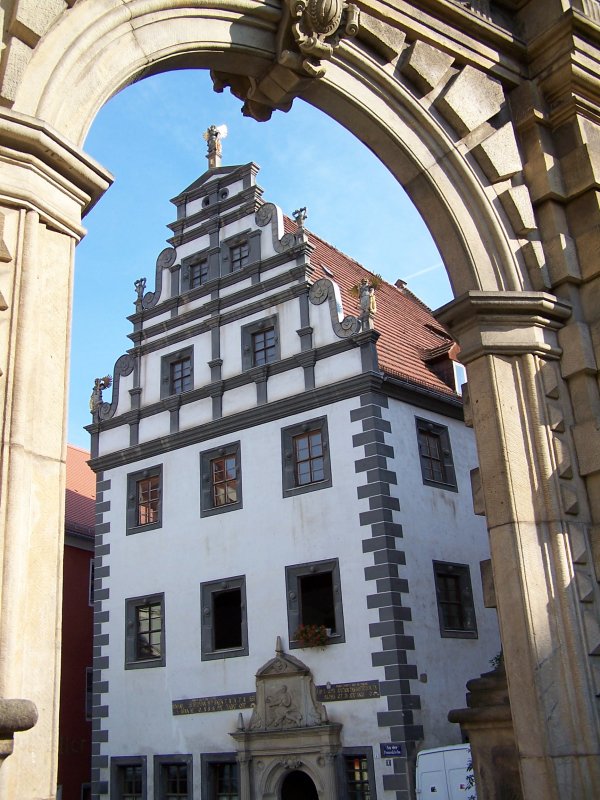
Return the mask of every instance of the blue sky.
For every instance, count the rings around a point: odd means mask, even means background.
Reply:
[[[214,94],[208,72],[184,70],[149,78],[122,91],[106,104],[97,117],[84,144],[85,150],[115,175],[115,183],[83,222],[89,232],[76,251],[68,442],[89,448],[89,437],[82,427],[90,422],[88,404],[94,378],[112,373],[114,362],[132,344],[127,337],[132,328],[126,317],[134,311],[134,279],[148,277],[148,291],[153,288],[156,258],[171,232],[165,226],[175,219],[175,208],[169,201],[206,170],[204,133],[209,124],[227,124],[229,132],[223,144],[223,164],[240,164],[254,161],[262,168],[257,178],[267,200],[276,203],[289,215],[298,207],[307,206],[307,227],[390,282],[402,277],[410,289],[434,309],[453,297],[439,253],[420,216],[392,175],[359,140],[324,114],[298,99],[289,113],[276,112],[267,124],[242,117],[240,102],[228,93]]]

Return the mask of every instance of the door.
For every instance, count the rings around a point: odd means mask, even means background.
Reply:
[[[318,800],[318,794],[315,786],[311,778],[306,773],[296,770],[287,775],[283,782],[281,790],[281,800]]]

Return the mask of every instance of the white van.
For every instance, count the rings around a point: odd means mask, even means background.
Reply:
[[[425,800],[429,798],[433,800],[467,800],[476,799],[476,790],[468,776],[472,776],[472,768],[468,770],[471,760],[471,753],[469,744],[458,745],[422,750],[417,754],[416,769],[416,792],[417,800]]]

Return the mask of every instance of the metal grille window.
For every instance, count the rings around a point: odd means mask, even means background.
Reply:
[[[190,265],[189,270],[189,289],[197,288],[207,282],[209,271],[208,261],[206,259],[195,264]]]
[[[170,363],[170,384],[171,394],[180,394],[192,389],[192,373],[191,358],[187,357]]]
[[[430,421],[417,418],[416,422],[419,453],[423,482],[427,485],[457,491],[457,485],[448,431],[446,427]]]
[[[371,795],[369,783],[369,776],[368,761],[365,755],[353,755],[344,757],[345,764],[346,780],[349,800],[371,800]]]
[[[248,241],[246,240],[238,244],[230,246],[230,250],[231,270],[234,271],[238,270],[245,266],[249,263],[249,258],[250,250]]]
[[[136,489],[137,499],[137,518],[136,525],[141,526],[153,524],[159,522],[160,508],[160,478],[157,474],[149,477],[138,480]]]
[[[236,763],[221,763],[219,764],[213,764],[212,767],[214,774],[213,786],[214,790],[211,796],[211,800],[238,800],[238,772]]]
[[[293,437],[295,486],[301,486],[325,480],[325,471],[323,445],[323,440],[321,430],[313,430],[313,431]]]
[[[188,791],[188,771],[187,764],[183,763],[174,763],[170,764],[161,764],[164,789],[162,796],[165,800],[187,800],[189,796]]]
[[[276,334],[274,328],[270,328],[263,331],[259,331],[252,334],[252,342],[253,366],[260,366],[275,361],[277,357]]]
[[[212,488],[213,506],[218,507],[237,502],[237,467],[235,454],[211,460]]]
[[[120,800],[142,800],[143,793],[142,765],[124,765],[119,768],[121,788]]]
[[[443,637],[470,638],[477,638],[477,630],[470,576],[470,571],[468,565],[434,561],[433,565],[440,627],[440,632]]]

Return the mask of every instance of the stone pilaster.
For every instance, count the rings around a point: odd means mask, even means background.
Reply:
[[[594,753],[599,751],[595,668],[587,642],[577,634],[585,624],[575,576],[574,552],[589,552],[589,515],[584,484],[577,474],[573,443],[569,431],[572,419],[559,371],[559,331],[570,316],[570,306],[543,292],[473,292],[464,295],[438,312],[439,319],[448,326],[461,344],[461,357],[468,369],[470,412],[475,427],[500,623],[524,794],[528,798],[592,797],[600,793],[600,766]]]

